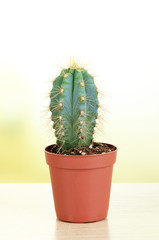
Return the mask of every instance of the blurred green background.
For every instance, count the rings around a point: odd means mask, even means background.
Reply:
[[[104,118],[106,122],[101,131],[106,131],[105,135],[97,133],[96,140],[111,143],[118,146],[117,162],[114,167],[113,182],[159,182],[159,176],[159,84],[159,40],[158,27],[159,17],[156,6],[147,2],[135,1],[131,3],[126,1],[96,2],[81,0],[77,6],[76,11],[72,11],[73,1],[26,1],[15,1],[1,1],[0,6],[0,23],[1,27],[0,50],[0,182],[49,182],[49,176],[48,167],[45,162],[44,150],[46,146],[55,142],[51,129],[47,107],[50,101],[47,97],[52,85],[51,81],[59,73],[59,69],[55,64],[64,65],[71,55],[81,58],[84,63],[91,60],[89,73],[96,73],[96,80],[107,94],[104,104],[108,111]],[[127,12],[124,11],[124,5],[126,5]]]

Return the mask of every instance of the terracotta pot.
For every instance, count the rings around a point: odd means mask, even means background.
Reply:
[[[106,218],[107,217],[109,202],[111,184],[113,165],[116,161],[117,147],[115,151],[104,154],[92,155],[67,155],[55,154],[50,152],[52,145],[45,148],[46,161],[49,166],[52,186],[55,207],[57,218],[64,221],[75,222],[89,222],[98,221]]]

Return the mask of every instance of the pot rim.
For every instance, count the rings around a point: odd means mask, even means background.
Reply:
[[[103,154],[82,155],[71,155],[57,154],[49,152],[48,149],[53,145],[49,145],[49,146],[45,148],[45,151],[46,161],[49,166],[54,168],[69,169],[77,169],[82,170],[87,169],[102,168],[111,166],[116,162],[117,148],[114,151]],[[110,145],[112,144],[107,144]]]

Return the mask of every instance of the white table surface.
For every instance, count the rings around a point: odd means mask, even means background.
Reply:
[[[52,240],[56,239],[61,240],[85,240],[90,239],[107,240],[159,240],[159,183],[116,183],[112,184],[112,187],[108,219],[99,222],[79,224],[80,223],[67,223],[56,219],[52,197],[51,186],[49,183],[31,184],[0,184],[0,240]]]

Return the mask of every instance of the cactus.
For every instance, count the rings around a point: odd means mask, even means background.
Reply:
[[[98,92],[96,86],[94,82],[94,78],[82,67],[75,66],[71,66],[67,69],[62,70],[60,74],[53,82],[53,87],[50,93],[50,104],[51,118],[53,122],[53,127],[55,130],[55,135],[57,139],[57,145],[61,147],[59,148],[67,150],[73,148],[88,146],[92,143],[94,130],[95,125],[98,114],[98,108],[99,104],[98,97]]]

